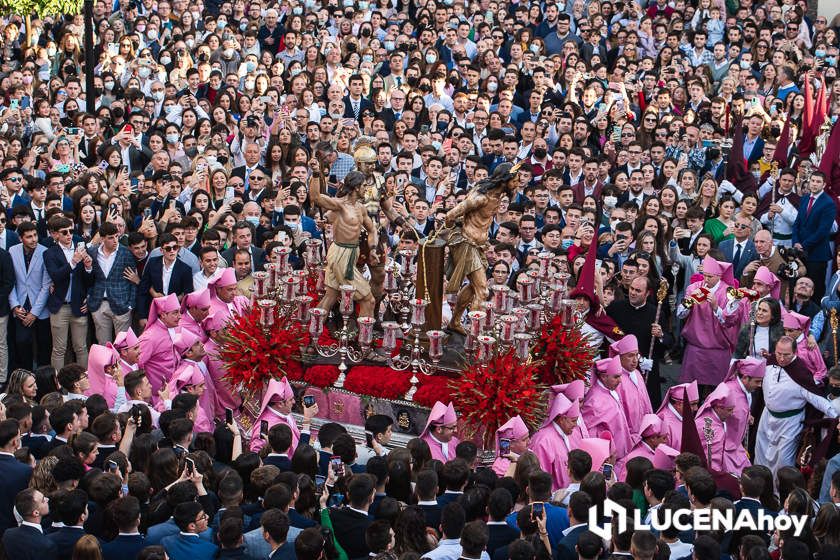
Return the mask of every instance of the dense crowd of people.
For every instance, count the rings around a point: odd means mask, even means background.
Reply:
[[[85,64],[83,16],[8,14],[0,19],[0,377],[0,532],[3,555],[14,560],[339,560],[716,559],[840,558],[840,369],[835,364],[840,275],[837,198],[840,184],[830,164],[840,150],[828,137],[840,112],[839,19],[817,15],[804,0],[497,1],[313,0],[94,0],[93,69]],[[242,394],[228,383],[218,350],[227,320],[249,308],[257,273],[288,247],[292,267],[304,268],[307,239],[323,241],[328,297],[320,304],[330,312],[338,284],[353,280],[360,309],[380,321],[400,314],[383,292],[383,266],[402,259],[464,215],[465,200],[502,172],[519,182],[493,206],[487,244],[461,238],[449,258],[472,258],[449,282],[491,299],[499,286],[513,290],[545,263],[567,283],[597,358],[587,380],[551,387],[545,423],[533,427],[514,416],[496,433],[492,466],[472,441],[458,441],[457,403],[437,403],[422,434],[403,448],[391,445],[392,417],[370,415],[362,442],[298,397],[286,379],[270,381],[252,427],[242,427]],[[603,506],[608,498],[645,517],[685,509],[807,516],[805,532],[613,529],[606,541],[588,529],[612,521]],[[460,295],[441,304],[453,335],[469,325]],[[659,371],[664,363],[680,368],[679,384],[668,388]],[[360,251],[360,224],[367,231],[371,252]]]

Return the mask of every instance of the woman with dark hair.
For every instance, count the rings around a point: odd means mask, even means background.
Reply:
[[[646,514],[648,506],[644,493],[644,486],[645,478],[648,472],[653,469],[653,465],[649,458],[643,457],[635,457],[626,462],[625,466],[626,470],[625,481],[633,490],[633,501],[643,516]]]
[[[318,452],[311,446],[307,444],[305,445],[300,445],[296,448],[294,453],[291,458],[291,470],[297,474],[306,475],[313,479],[318,474]]]
[[[165,489],[179,478],[179,464],[177,456],[172,448],[162,448],[152,453],[149,463],[149,469],[147,473],[150,479],[152,495],[157,494]]]
[[[75,456],[81,460],[87,470],[90,470],[91,466],[96,460],[98,453],[98,439],[92,434],[88,432],[81,432],[70,437],[68,444],[72,449]]]
[[[412,494],[411,477],[411,468],[409,464],[402,460],[388,460],[388,481],[385,488],[386,494],[404,503],[410,503]]]
[[[407,444],[406,448],[411,455],[411,465],[414,471],[418,471],[423,469],[427,462],[431,461],[432,457],[430,448],[427,442],[420,438],[413,438]]]
[[[778,300],[766,298],[757,303],[755,314],[755,326],[748,321],[740,330],[733,358],[742,359],[746,357],[762,358],[767,353],[772,354],[779,339],[785,334],[781,321],[781,307]]]
[[[607,495],[606,481],[602,473],[597,471],[593,471],[586,475],[581,481],[579,489],[589,495],[592,500],[593,505],[597,508],[599,518],[603,518],[605,514],[604,509],[604,505]]]
[[[408,506],[399,513],[394,524],[394,551],[397,555],[401,556],[406,553],[415,553],[421,556],[430,551],[432,547],[429,541],[426,529],[426,519],[423,510],[417,506]]]
[[[38,403],[44,395],[53,392],[58,391],[57,372],[52,366],[41,366],[35,370],[34,374],[37,387],[37,395],[35,399]]]
[[[157,443],[151,433],[137,435],[133,438],[131,447],[129,453],[129,460],[134,470],[148,474],[151,468],[151,457],[158,449]]]

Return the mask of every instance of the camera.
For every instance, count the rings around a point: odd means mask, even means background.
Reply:
[[[798,276],[799,262],[805,260],[806,256],[803,250],[793,247],[778,247],[779,255],[783,258],[785,262],[779,266],[777,273],[779,277],[791,281],[795,280]]]

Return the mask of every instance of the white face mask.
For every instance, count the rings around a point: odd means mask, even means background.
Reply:
[[[166,134],[166,141],[171,144],[174,144],[178,142],[179,138],[179,134],[175,133],[169,133],[171,134]]]
[[[163,100],[165,96],[165,92],[163,91],[156,91],[152,93],[152,97],[156,100],[155,101],[159,102]]]
[[[165,66],[171,63],[171,58],[165,56],[160,58],[160,63]]]
[[[604,205],[608,207],[614,208],[616,206],[617,202],[617,197],[613,196],[607,196],[605,197],[604,198]]]

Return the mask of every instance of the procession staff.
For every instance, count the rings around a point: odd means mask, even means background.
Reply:
[[[733,414],[736,407],[736,403],[729,385],[722,383],[708,396],[703,406],[698,412],[695,419],[695,424],[702,443],[709,470],[720,472],[740,473],[740,462],[731,460],[731,456],[727,449],[729,427],[727,421]]]

